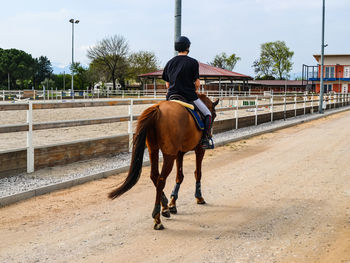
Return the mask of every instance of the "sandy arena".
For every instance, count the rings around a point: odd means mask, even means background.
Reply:
[[[208,204],[196,205],[194,197],[194,154],[186,155],[184,164],[185,180],[181,187],[178,203],[178,214],[162,221],[166,229],[162,231],[153,230],[152,212],[155,192],[149,177],[149,167],[145,167],[139,183],[129,192],[117,200],[111,201],[106,198],[107,193],[127,175],[121,174],[112,177],[25,201],[21,203],[0,209],[0,262],[237,262],[287,262],[304,262],[345,263],[350,262],[350,165],[348,158],[350,139],[349,133],[350,111],[326,118],[232,144],[207,152],[203,166],[202,193]],[[173,171],[167,181],[165,192],[169,195],[175,180]]]

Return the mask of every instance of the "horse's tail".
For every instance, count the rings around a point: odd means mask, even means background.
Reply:
[[[123,183],[116,189],[109,193],[108,198],[114,199],[120,196],[132,188],[138,181],[140,177],[142,169],[144,151],[147,132],[154,127],[155,122],[158,118],[159,114],[159,105],[157,104],[148,108],[143,112],[139,118],[134,138],[133,145],[132,157],[128,175]]]

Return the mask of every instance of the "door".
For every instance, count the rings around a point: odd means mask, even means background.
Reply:
[[[342,84],[342,93],[348,93],[348,84]]]

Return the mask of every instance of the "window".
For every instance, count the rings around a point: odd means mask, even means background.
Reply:
[[[333,67],[325,67],[325,78],[334,78],[335,68]]]
[[[344,67],[344,78],[350,78],[350,67]]]

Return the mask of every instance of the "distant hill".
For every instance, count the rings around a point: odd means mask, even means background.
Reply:
[[[63,67],[59,67],[54,65],[52,66],[53,70],[53,73],[56,74],[63,74],[65,72],[66,74],[70,74],[70,72],[69,65],[66,66],[62,68]]]

